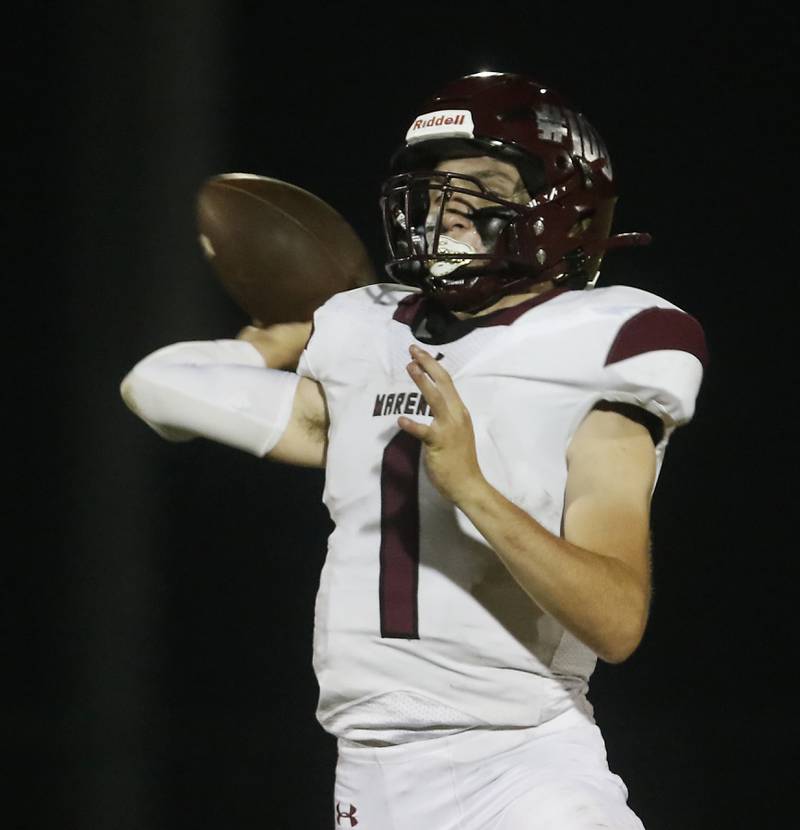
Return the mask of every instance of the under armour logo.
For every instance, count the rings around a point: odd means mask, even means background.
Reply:
[[[336,820],[337,826],[341,826],[341,819],[345,818],[350,821],[350,828],[355,827],[359,823],[355,816],[357,809],[354,805],[350,804],[349,807],[350,807],[349,811],[342,811],[339,801],[336,806],[337,815]]]

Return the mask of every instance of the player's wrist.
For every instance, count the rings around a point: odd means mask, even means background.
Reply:
[[[480,471],[472,475],[461,479],[457,488],[452,493],[453,503],[463,512],[468,515],[483,508],[496,492]]]

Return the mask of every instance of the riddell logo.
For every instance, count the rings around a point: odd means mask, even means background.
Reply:
[[[348,819],[350,823],[349,826],[354,828],[359,823],[355,816],[357,809],[354,804],[349,804],[349,810],[346,811],[341,809],[341,805],[338,801],[336,804],[336,810],[337,814],[336,819],[337,826],[341,826],[342,819]]]
[[[443,114],[436,117],[432,117],[428,119],[418,118],[412,125],[411,130],[418,130],[423,128],[444,125],[455,125],[464,124],[464,115],[448,116]]]
[[[406,141],[410,143],[424,138],[450,136],[473,137],[474,126],[472,114],[469,110],[441,110],[420,115],[412,123],[406,135]]]

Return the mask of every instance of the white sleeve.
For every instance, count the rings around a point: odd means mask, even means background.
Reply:
[[[313,369],[310,361],[308,345],[301,354],[296,371],[299,376],[306,377],[317,382],[319,379]]]
[[[321,337],[318,332],[321,317],[323,317],[325,305],[315,309],[312,319],[312,328],[307,341],[299,359],[296,370],[297,374],[315,381],[319,382],[323,381],[316,368]],[[323,323],[323,331],[326,326]]]
[[[657,416],[667,428],[680,426],[690,421],[694,413],[696,398],[701,384],[703,372],[702,365],[695,356],[686,352],[662,350],[638,355],[620,362],[608,368],[613,390],[607,397],[637,405]]]
[[[259,352],[248,342],[235,340],[176,343],[159,350],[140,361],[122,381],[121,394],[127,406],[161,436],[170,441],[184,441],[200,436],[261,456],[269,452],[282,436],[288,423],[299,378],[296,374],[267,368]]]
[[[654,307],[643,309],[628,317],[619,328],[605,358],[604,368],[608,390],[607,398],[636,404],[660,418],[668,431],[687,422],[692,418],[708,355],[704,332],[696,319],[674,307]]]

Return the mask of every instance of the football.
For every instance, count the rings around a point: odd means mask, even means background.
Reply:
[[[335,293],[375,282],[375,273],[365,246],[349,223],[331,206],[310,192],[284,181],[246,173],[227,173],[208,178],[200,189],[197,198],[197,222],[201,247],[224,288],[241,309],[259,325],[310,320],[315,309]]]

